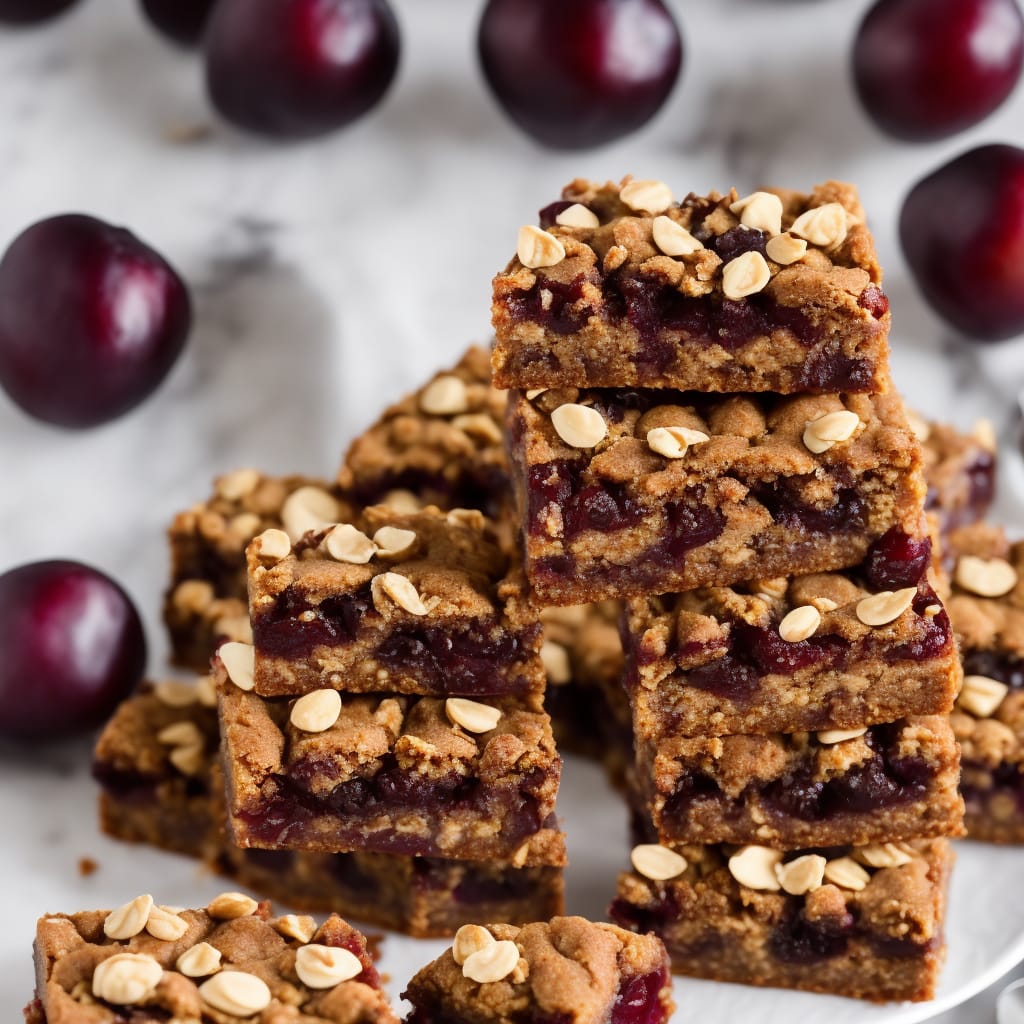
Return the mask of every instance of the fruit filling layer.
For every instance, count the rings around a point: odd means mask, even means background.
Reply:
[[[699,805],[719,804],[726,819],[735,816],[737,806],[754,799],[772,819],[783,822],[794,818],[806,822],[823,822],[876,812],[923,799],[934,785],[937,769],[920,755],[904,755],[901,750],[902,723],[870,727],[861,739],[871,751],[870,756],[823,780],[816,765],[809,759],[771,781],[749,784],[736,800],[724,793],[712,777],[702,772],[683,772],[665,803],[661,818],[669,828],[674,821],[686,821]]]
[[[295,661],[309,658],[318,647],[365,646],[365,656],[393,673],[413,676],[425,689],[440,694],[483,695],[527,690],[531,681],[522,675],[510,675],[509,664],[523,657],[540,630],[540,626],[517,635],[503,628],[496,620],[469,620],[452,625],[400,624],[374,631],[366,625],[365,618],[374,609],[369,582],[352,593],[332,597],[314,604],[293,588],[285,589],[253,622],[254,643],[261,655]]]
[[[489,841],[493,849],[511,850],[546,825],[547,814],[539,792],[549,780],[546,773],[537,769],[514,784],[484,785],[479,779],[452,773],[427,777],[399,766],[393,754],[382,759],[382,768],[373,777],[349,779],[330,788],[325,782],[335,770],[333,763],[312,759],[292,763],[288,775],[275,775],[269,780],[275,793],[254,807],[242,809],[237,815],[252,840],[274,846],[311,839],[319,846],[325,839],[324,822],[330,822],[330,839],[337,839],[339,847],[360,848],[405,855],[444,856],[436,841],[456,815],[463,821],[473,819],[489,825],[500,824],[499,834]],[[398,826],[398,819],[409,813],[428,823],[416,831],[406,831]],[[396,825],[378,829],[382,818],[394,818]],[[367,835],[365,824],[374,823],[372,834]]]

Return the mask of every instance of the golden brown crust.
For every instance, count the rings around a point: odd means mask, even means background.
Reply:
[[[651,742],[637,736],[637,763],[648,806],[662,842],[672,846],[690,843],[754,843],[784,849],[811,846],[833,846],[925,837],[962,835],[963,802],[958,793],[959,753],[948,718],[934,715],[869,728],[866,735],[828,743],[809,733],[682,738],[672,736]],[[809,790],[811,795],[831,783],[854,788],[861,806],[855,810],[843,802],[817,818],[812,806],[805,817],[794,814],[787,803],[779,804],[777,791]],[[863,793],[863,786],[876,787],[880,776],[889,779],[890,802]],[[909,764],[917,788],[904,792],[900,766]],[[678,802],[677,791],[687,792],[693,787],[693,796]]]
[[[218,661],[219,708],[232,828],[237,845],[333,852],[362,849],[474,860],[498,860],[515,864],[564,864],[564,835],[547,824],[553,811],[561,771],[548,719],[541,709],[541,696],[491,699],[487,702],[502,713],[496,727],[481,735],[470,733],[450,722],[441,699],[397,695],[346,695],[336,724],[320,733],[302,732],[289,722],[293,699],[260,697],[230,684]],[[377,809],[335,811],[329,802],[298,810],[296,793],[306,793],[308,799],[327,798],[346,783],[360,791],[382,773],[393,783],[400,779],[423,790],[426,798],[437,786],[441,803],[430,807],[413,793],[381,799]],[[294,821],[274,840],[250,824],[266,816],[269,807],[277,814],[294,813]],[[467,780],[475,796],[447,805],[443,795],[453,780]],[[516,820],[518,805],[525,800],[539,826],[527,834]]]
[[[867,626],[856,613],[860,601],[876,593],[858,567],[848,570],[700,589],[677,595],[635,597],[626,602],[626,634],[632,669],[628,682],[638,731],[649,738],[669,729],[678,735],[712,735],[854,728],[909,716],[949,713],[963,676],[946,614],[928,579],[922,580],[914,603],[887,625]],[[769,655],[751,658],[745,633],[733,633],[751,626],[793,656],[820,648],[827,656],[798,667],[773,671]],[[809,638],[786,645],[779,636],[780,624],[795,609],[808,606],[817,610],[821,620]],[[735,690],[705,686],[699,681],[718,664],[729,667],[722,672],[734,681]],[[926,636],[934,653],[924,658],[917,652]],[[936,649],[935,635],[947,638],[943,649]]]
[[[530,402],[521,391],[511,394],[509,434],[530,579],[540,601],[562,605],[633,594],[677,592],[703,585],[726,585],[742,580],[820,571],[859,563],[872,542],[896,524],[911,534],[919,529],[924,488],[919,444],[910,429],[898,395],[704,396],[693,393],[549,389]],[[526,497],[527,480],[538,481],[544,472],[552,491],[567,487],[574,495],[591,486],[610,490],[634,510],[626,526],[605,531],[588,526],[567,532],[565,501]],[[777,520],[768,506],[782,487],[785,506],[827,511],[854,491],[864,510],[859,527],[810,532],[798,523]],[[602,415],[608,434],[591,449],[572,448],[557,433],[550,414],[565,404],[582,404]],[[672,559],[661,555],[659,546],[674,534],[669,508],[678,504],[716,522],[716,534]],[[802,440],[809,421],[842,409],[855,414],[861,423],[852,439],[815,455]],[[646,441],[649,430],[670,425],[700,431],[710,440],[692,445],[683,458],[668,459],[654,452]]]
[[[481,347],[471,346],[453,367],[438,372],[426,384],[386,409],[378,421],[352,442],[338,476],[339,487],[365,504],[383,501],[389,492],[397,490],[411,491],[423,505],[433,504],[443,508],[474,507],[496,517],[508,501],[507,463],[501,431],[506,395],[491,387],[489,353]],[[459,402],[455,412],[430,412],[423,408],[423,394],[440,377],[457,377],[465,386],[464,402]]]
[[[563,200],[588,207],[601,221],[595,228],[564,227],[554,223],[545,229],[564,247],[565,258],[550,266],[530,270],[515,257],[495,278],[491,319],[497,336],[493,359],[495,383],[500,387],[609,387],[658,386],[720,391],[798,391],[881,390],[886,387],[888,306],[878,287],[881,276],[874,245],[854,186],[830,181],[806,194],[775,189],[783,204],[782,226],[785,231],[802,212],[834,202],[846,209],[848,226],[844,241],[834,250],[811,245],[803,259],[787,267],[767,260],[771,277],[762,293],[769,303],[800,310],[815,338],[811,345],[783,321],[737,345],[724,346],[671,324],[657,325],[658,354],[675,347],[665,366],[652,368],[643,337],[610,296],[608,286],[622,277],[642,279],[646,284],[689,299],[703,299],[715,310],[723,301],[723,260],[714,252],[715,237],[735,230],[741,221],[728,207],[740,198],[734,189],[728,195],[689,196],[663,213],[706,245],[689,256],[664,256],[653,238],[654,216],[630,208],[620,199],[620,189],[628,182],[599,184],[579,179],[563,189]],[[577,323],[577,330],[552,329],[518,309],[525,297],[550,285],[549,293],[571,295],[561,319]],[[848,361],[857,368],[837,370],[832,377],[817,368],[829,358]],[[859,381],[856,389],[839,384],[853,376]]]
[[[124,942],[106,938],[102,928],[108,912],[100,911],[42,917],[38,923],[36,942],[37,992],[47,1024],[113,1024],[124,1017],[121,1008],[91,998],[91,982],[98,964],[119,953],[143,954],[154,958],[165,970],[154,991],[137,1006],[142,1013],[152,1009],[155,1019],[193,1020],[205,1024],[224,1024],[232,1018],[202,1001],[198,990],[203,978],[189,978],[174,968],[180,955],[203,941],[220,951],[222,968],[257,976],[267,985],[273,998],[266,1008],[249,1019],[262,1024],[398,1024],[367,952],[364,937],[334,914],[315,933],[312,942],[348,949],[362,961],[363,972],[355,979],[326,989],[311,989],[302,982],[295,970],[296,951],[303,943],[282,935],[264,902],[254,914],[226,921],[214,919],[203,910],[183,910],[179,915],[189,926],[180,939],[164,942],[144,932]]]
[[[510,650],[507,658],[491,654],[494,683],[508,692],[541,692],[545,683],[539,656],[541,633],[538,617],[528,598],[523,570],[501,545],[491,523],[479,513],[442,512],[432,507],[408,515],[383,506],[372,506],[350,521],[368,539],[387,526],[416,534],[408,550],[392,557],[375,556],[361,565],[332,559],[327,546],[330,530],[309,533],[285,558],[266,558],[259,537],[248,549],[250,611],[256,648],[256,690],[263,695],[297,694],[326,686],[352,692],[462,693],[458,685],[426,676],[421,665],[397,666],[379,651],[395,630],[431,630],[466,635],[478,646],[503,643]],[[376,591],[373,580],[386,574],[397,574],[413,586],[424,608],[419,613]],[[352,635],[332,626],[338,602],[349,598],[360,602]],[[270,648],[269,633],[279,636],[283,629],[296,634],[283,655]],[[317,628],[324,621],[327,637],[306,642],[301,655],[294,653],[311,625]]]
[[[947,840],[903,842],[899,849],[912,857],[907,864],[876,869],[865,863],[856,847],[829,851],[829,856],[854,856],[869,876],[866,886],[857,892],[828,883],[804,896],[754,890],[740,884],[727,869],[727,855],[720,847],[692,846],[680,848],[688,864],[683,876],[657,883],[632,872],[621,874],[612,917],[633,929],[656,921],[655,932],[665,941],[677,973],[716,980],[816,991],[878,1001],[931,999],[944,956],[943,923],[948,882],[954,856]],[[798,930],[793,923],[800,920],[819,926],[825,935],[846,933],[845,941],[834,943],[831,955],[815,956],[809,962],[775,955]],[[803,850],[786,853],[787,861],[802,855]]]
[[[467,978],[450,950],[416,974],[403,994],[417,1010],[468,1024],[510,1024],[537,1016],[578,1024],[607,1024],[620,989],[634,977],[649,975],[662,976],[658,1003],[663,1015],[657,1021],[667,1021],[673,1010],[667,958],[661,941],[653,937],[636,935],[610,924],[594,923],[579,917],[557,917],[548,922],[531,923],[521,928],[496,924],[486,926],[495,940],[515,942],[521,957],[515,974],[482,984]]]

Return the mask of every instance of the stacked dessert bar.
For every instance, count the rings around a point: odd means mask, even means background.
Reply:
[[[299,477],[273,478],[245,469],[219,478],[211,499],[177,516],[171,528],[172,580],[165,607],[176,662],[202,673],[217,646],[218,689],[207,675],[196,684],[161,683],[126,701],[101,738],[95,757],[104,829],[116,836],[203,856],[220,871],[296,907],[341,912],[415,935],[450,935],[465,922],[544,920],[562,911],[564,840],[551,815],[560,770],[546,713],[538,618],[523,598],[522,571],[498,540],[509,528],[484,519],[508,503],[499,423],[505,398],[490,387],[487,352],[471,348],[459,363],[395,405],[353,443],[335,485]]]
[[[517,255],[494,282],[495,384],[511,389],[506,420],[527,575],[537,602],[558,606],[610,599],[620,601],[635,758],[629,784],[638,844],[612,910],[618,923],[664,937],[678,972],[723,980],[811,989],[881,1000],[929,998],[943,957],[942,920],[951,856],[946,837],[962,834],[958,749],[948,719],[961,674],[926,520],[921,447],[888,376],[889,316],[872,239],[854,188],[830,181],[807,195],[790,192],[675,197],[665,183],[627,179],[619,185],[575,181],[519,235]]]

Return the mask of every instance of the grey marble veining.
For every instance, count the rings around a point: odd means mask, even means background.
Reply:
[[[127,225],[172,260],[192,286],[197,322],[186,353],[156,396],[117,423],[84,433],[63,432],[29,421],[0,394],[0,570],[37,558],[73,557],[98,565],[125,582],[146,616],[153,673],[163,672],[166,647],[158,617],[167,559],[162,532],[174,511],[206,496],[213,474],[241,465],[331,476],[349,439],[391,401],[488,332],[490,277],[512,253],[516,229],[575,175],[663,177],[682,191],[773,183],[804,187],[830,176],[857,181],[876,233],[894,313],[893,363],[897,383],[921,412],[968,426],[980,415],[993,419],[1005,444],[999,510],[1017,531],[1024,531],[1024,469],[1015,447],[1024,377],[1024,341],[985,348],[969,345],[942,325],[917,296],[899,251],[895,227],[902,197],[914,181],[957,152],[990,139],[1024,143],[1024,90],[986,123],[952,140],[915,147],[887,141],[858,112],[847,70],[849,41],[866,0],[692,0],[672,3],[684,23],[687,53],[684,77],[663,113],[643,133],[590,154],[547,153],[517,134],[496,111],[475,66],[473,39],[480,3],[464,0],[398,0],[405,49],[399,79],[382,106],[358,125],[324,140],[282,147],[243,137],[215,120],[204,103],[198,62],[155,38],[127,0],[87,0],[74,14],[40,32],[0,33],[0,246],[41,216],[78,209]],[[28,944],[34,916],[48,905],[49,879],[73,873],[75,855],[97,846],[82,747],[46,754],[35,773],[5,750],[0,759],[19,784],[0,788],[0,820],[28,823],[0,853],[0,877],[20,880],[0,946],[0,997],[10,1016],[30,987]],[[145,885],[144,866],[132,860],[124,866],[124,885]],[[79,883],[82,891],[109,899],[102,880]]]

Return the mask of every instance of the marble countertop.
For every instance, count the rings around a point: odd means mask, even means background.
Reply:
[[[126,584],[147,619],[151,672],[163,673],[167,647],[158,619],[167,561],[162,533],[173,512],[205,496],[213,474],[241,465],[330,476],[347,441],[393,399],[488,333],[489,281],[513,249],[516,229],[573,177],[656,177],[697,192],[734,183],[743,192],[765,182],[801,187],[835,176],[858,182],[875,231],[894,313],[893,357],[895,380],[917,410],[967,426],[982,415],[993,419],[1004,447],[997,514],[1023,531],[1024,464],[1016,448],[1018,395],[1024,388],[1024,340],[983,348],[962,341],[930,312],[911,284],[894,228],[903,196],[913,182],[955,154],[988,140],[1024,144],[1024,88],[981,126],[941,143],[912,147],[887,140],[860,114],[848,78],[849,43],[866,0],[673,0],[687,40],[684,74],[665,110],[642,133],[596,152],[564,155],[541,150],[507,124],[486,92],[475,62],[476,0],[396,0],[405,45],[399,79],[380,108],[349,130],[307,145],[273,145],[243,137],[211,118],[196,58],[168,47],[142,23],[134,3],[87,0],[71,15],[38,31],[0,34],[0,246],[43,215],[80,210],[126,225],[172,260],[193,288],[197,322],[186,353],[156,396],[124,419],[86,433],[65,433],[30,421],[0,393],[0,569],[41,558],[71,557],[98,565]],[[33,754],[48,770],[29,798],[7,785],[0,790],[0,818],[17,837],[0,855],[8,928],[0,940],[0,989],[10,1017],[32,985],[26,957],[32,923],[49,890],[45,874],[55,842],[73,852],[78,837],[53,816],[52,789],[84,773],[85,748]],[[944,1016],[946,1024],[993,1018],[984,1006]],[[0,763],[22,777],[26,754],[0,748]]]

